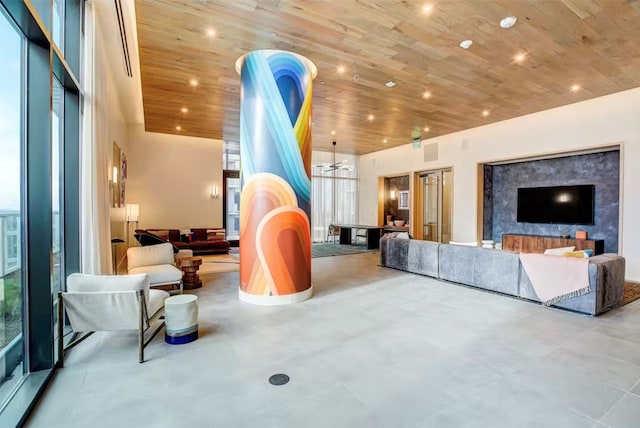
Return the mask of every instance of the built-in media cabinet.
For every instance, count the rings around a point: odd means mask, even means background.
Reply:
[[[526,253],[544,253],[545,249],[574,246],[576,250],[582,250],[589,249],[593,250],[595,255],[604,253],[604,240],[592,240],[588,239],[584,240],[572,239],[546,236],[511,234],[502,234],[502,249]]]

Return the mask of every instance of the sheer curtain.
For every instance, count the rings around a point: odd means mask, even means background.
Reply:
[[[110,234],[110,200],[108,178],[108,166],[111,150],[111,143],[108,138],[105,120],[106,108],[104,104],[106,87],[104,72],[105,67],[96,66],[94,60],[103,65],[104,58],[95,58],[95,39],[96,30],[92,3],[86,3],[85,66],[84,84],[85,88],[81,158],[81,269],[83,273],[102,274],[111,273]],[[102,93],[95,93],[98,89]]]
[[[314,151],[312,157],[312,236],[313,242],[324,242],[327,238],[328,226],[332,223],[353,224],[357,222],[358,209],[357,204],[357,159],[356,155]]]

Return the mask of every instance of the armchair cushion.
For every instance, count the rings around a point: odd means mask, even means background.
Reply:
[[[67,292],[72,293],[131,291],[143,290],[146,300],[149,296],[149,285],[150,283],[149,276],[142,273],[135,275],[93,275],[87,274],[75,273],[68,276],[67,281]]]
[[[129,273],[135,273],[131,271],[136,268],[147,266],[162,265],[164,264],[173,265],[174,261],[174,255],[173,246],[169,243],[139,247],[132,247],[127,250],[128,268]],[[150,282],[154,283],[153,278]]]
[[[158,311],[163,308],[165,299],[169,297],[169,293],[161,290],[149,290],[150,277],[146,274],[130,275],[90,275],[77,273],[69,276],[67,280],[67,291],[64,295],[64,303],[73,330],[77,332],[98,331],[133,330],[138,329],[140,313],[137,292],[143,290],[148,316],[152,316]]]
[[[129,269],[129,274],[133,275],[146,273],[149,277],[151,285],[156,286],[156,285],[173,284],[179,283],[182,278],[183,272],[171,264],[160,264],[158,265],[148,265]]]

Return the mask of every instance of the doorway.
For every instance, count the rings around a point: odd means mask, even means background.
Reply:
[[[452,234],[452,192],[453,182],[452,169],[443,169],[423,172],[418,174],[416,190],[417,188],[419,202],[416,207],[416,217],[421,223],[420,227],[414,229],[418,239],[428,240],[436,242],[447,243],[451,240]]]
[[[239,244],[239,217],[240,195],[240,176],[239,171],[231,170],[223,170],[223,227],[226,232],[226,240],[230,242],[230,246],[237,247]]]

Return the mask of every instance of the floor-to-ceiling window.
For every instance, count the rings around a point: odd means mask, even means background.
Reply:
[[[23,377],[23,303],[22,286],[23,282],[22,233],[21,220],[23,216],[22,207],[22,144],[23,122],[22,118],[23,104],[24,39],[5,14],[0,13],[0,55],[3,65],[0,69],[0,300],[0,405],[7,399]]]
[[[239,218],[240,190],[240,146],[238,142],[225,141],[223,147],[223,183],[222,187],[223,209],[223,226],[226,231],[226,239],[230,242],[231,246],[237,246],[239,243]]]
[[[56,293],[64,288],[64,275],[78,271],[80,254],[79,202],[80,90],[80,54],[82,43],[83,0],[40,0],[29,2],[18,0],[0,0],[0,87],[0,427],[20,425],[43,385],[50,378],[57,363],[54,337]]]
[[[312,158],[312,238],[313,242],[321,242],[326,240],[329,225],[333,223],[344,224],[356,224],[358,215],[357,208],[357,159],[355,155],[327,152],[314,151]]]

